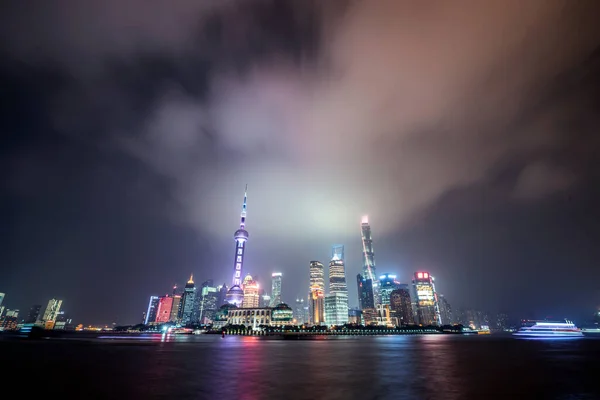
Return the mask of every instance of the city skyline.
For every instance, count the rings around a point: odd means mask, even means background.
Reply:
[[[239,226],[241,191],[247,183],[250,193],[249,245],[240,279],[248,273],[267,289],[272,272],[283,273],[282,300],[308,299],[307,272],[311,259],[329,266],[331,245],[343,244],[350,307],[358,305],[357,275],[362,272],[361,216],[368,215],[376,257],[376,275],[395,274],[401,283],[410,285],[414,271],[426,271],[436,277],[436,288],[454,306],[537,316],[584,318],[599,305],[600,178],[597,169],[600,50],[597,2],[498,1],[470,3],[463,8],[438,0],[411,7],[396,1],[340,2],[254,0],[225,2],[158,1],[122,7],[113,0],[91,0],[87,8],[69,1],[33,13],[14,0],[0,15],[1,95],[0,125],[5,140],[0,153],[0,215],[4,239],[0,244],[0,291],[6,293],[5,306],[25,310],[54,298],[62,300],[66,311],[86,324],[139,321],[151,295],[171,294],[175,282],[181,290],[192,272],[198,288],[206,279],[231,286],[235,228]]]

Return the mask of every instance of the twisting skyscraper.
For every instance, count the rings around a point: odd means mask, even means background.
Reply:
[[[245,225],[247,204],[247,184],[246,186],[243,203],[242,207],[240,225],[239,229],[235,232],[234,237],[236,245],[234,260],[234,269],[232,283],[232,287],[228,290],[226,298],[227,302],[235,305],[239,307],[242,305],[243,299],[243,289],[241,288],[243,264],[245,249],[245,244],[249,237],[248,233],[245,229]]]
[[[363,257],[363,269],[362,274],[365,280],[371,280],[374,299],[374,303],[376,304],[380,303],[379,299],[378,282],[376,273],[375,260],[371,230],[368,220],[368,216],[363,216],[361,226],[362,249]]]

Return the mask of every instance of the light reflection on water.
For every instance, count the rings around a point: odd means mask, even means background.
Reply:
[[[1,349],[8,352],[7,356],[17,361],[11,373],[50,383],[66,376],[101,397],[225,399],[351,399],[453,399],[540,398],[548,399],[569,398],[598,398],[595,373],[600,352],[600,341],[588,340],[555,343],[516,340],[512,338],[442,335],[351,337],[322,338],[315,340],[284,340],[271,338],[207,335],[158,335],[118,338],[109,336],[88,343],[60,341],[29,342]],[[43,359],[33,364],[22,360],[31,360],[34,355],[44,353]]]

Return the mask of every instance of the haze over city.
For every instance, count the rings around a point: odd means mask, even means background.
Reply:
[[[2,240],[0,246],[0,289],[12,305],[23,308],[59,297],[72,316],[85,323],[136,323],[147,306],[149,295],[162,295],[194,274],[197,282],[230,283],[234,242],[244,188],[248,183],[247,246],[244,270],[269,286],[272,271],[282,272],[282,300],[289,302],[307,295],[309,261],[329,262],[332,244],[344,244],[350,307],[358,305],[355,277],[362,269],[360,225],[363,214],[370,217],[378,273],[396,273],[400,282],[408,283],[416,270],[428,270],[436,279],[436,287],[453,305],[533,317],[585,318],[600,304],[600,231],[598,154],[600,45],[599,8],[595,1],[430,1],[417,4],[395,0],[345,1],[219,1],[123,2],[58,0],[54,2],[9,2],[0,15],[0,125],[5,143],[0,150]]]

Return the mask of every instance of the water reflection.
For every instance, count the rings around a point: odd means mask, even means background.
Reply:
[[[24,376],[60,393],[60,388],[52,384],[67,376],[98,398],[259,399],[320,399],[457,399],[536,398],[551,399],[578,398],[600,398],[597,382],[597,360],[600,355],[600,341],[588,340],[555,343],[517,340],[509,338],[438,335],[412,336],[337,337],[310,340],[208,335],[158,335],[122,338],[108,337],[95,341],[26,341],[1,347],[3,357],[11,360],[11,369],[5,377],[9,382]]]

